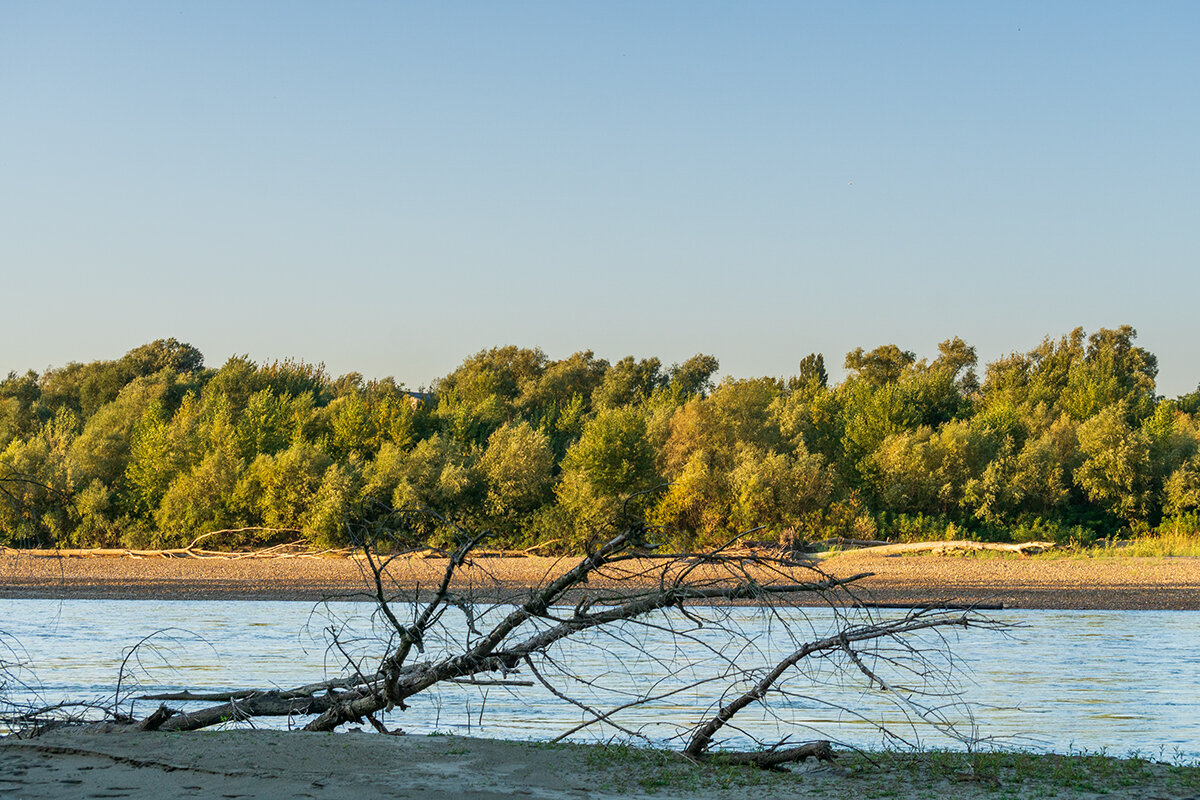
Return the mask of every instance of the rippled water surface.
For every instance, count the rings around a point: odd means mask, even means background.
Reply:
[[[731,731],[724,743],[742,747],[752,738],[771,741],[787,736],[804,741],[818,735],[862,746],[886,744],[880,724],[912,743],[955,746],[957,742],[930,726],[910,723],[912,704],[940,709],[961,733],[1006,745],[1062,751],[1091,750],[1193,759],[1200,757],[1200,613],[1185,612],[1009,610],[989,615],[1017,626],[1004,633],[970,629],[947,638],[951,660],[935,657],[930,665],[939,671],[925,684],[909,675],[909,687],[942,691],[947,669],[955,692],[936,695],[868,689],[860,674],[839,672],[845,661],[815,661],[788,684],[790,695],[774,698],[779,714],[746,713],[742,731]],[[368,665],[380,646],[368,605],[347,603],[316,607],[306,602],[220,601],[0,600],[5,662],[17,662],[0,699],[22,702],[84,699],[111,705],[121,675],[123,709],[137,693],[178,689],[223,689],[295,686],[342,673],[346,659],[331,643],[328,626],[335,625],[344,651]],[[730,653],[730,637],[714,624],[696,629],[684,644],[653,628],[627,629],[620,638],[599,635],[554,652],[555,664],[542,667],[589,705],[612,707],[650,689],[663,667],[711,651],[742,666],[767,665],[798,642],[830,632],[833,612],[810,609],[790,621],[798,639],[785,637],[781,621],[753,607],[720,610],[724,624],[752,633],[753,647]],[[390,713],[386,722],[413,732],[448,731],[498,737],[549,739],[588,718],[586,713],[537,687],[455,686],[414,698],[408,711]],[[613,717],[624,727],[663,743],[694,725],[721,695],[723,684],[710,682]],[[686,670],[660,686],[663,693],[698,679],[702,671]],[[628,737],[612,728],[593,725],[576,738]],[[604,694],[563,677],[566,672],[606,686]],[[151,640],[121,665],[131,647],[152,634]],[[932,651],[944,644],[936,636],[918,642]],[[138,710],[146,713],[154,704],[140,700]],[[902,650],[879,654],[907,658]],[[288,719],[255,724],[289,725]],[[513,679],[531,679],[526,669]]]

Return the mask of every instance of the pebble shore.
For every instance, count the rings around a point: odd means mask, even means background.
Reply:
[[[971,604],[1020,608],[1174,610],[1200,610],[1200,558],[1043,558],[948,556],[885,557],[848,553],[820,561],[820,569],[839,578],[866,572],[873,574],[855,584],[859,601],[882,604]],[[314,600],[332,598],[372,600],[373,588],[364,561],[354,558],[239,558],[95,557],[9,551],[0,555],[0,598],[213,599]],[[576,559],[537,557],[476,558],[456,583],[457,590],[473,590],[497,599],[518,599],[575,563]],[[447,564],[442,558],[406,558],[394,563],[389,572],[388,594],[435,586]],[[617,588],[618,580],[594,578],[587,587]],[[652,586],[652,578],[645,577],[620,584],[623,588]],[[653,568],[652,562],[626,564],[630,572]]]

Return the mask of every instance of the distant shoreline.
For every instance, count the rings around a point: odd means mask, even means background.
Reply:
[[[1002,605],[1006,608],[1171,610],[1200,610],[1200,558],[1033,559],[956,556],[884,557],[849,553],[822,561],[821,568],[839,578],[868,571],[875,574],[856,584],[856,596],[865,603],[908,604]],[[9,551],[0,554],[0,598],[207,600],[271,600],[372,599],[363,562],[350,558],[278,558],[262,559],[82,557]],[[473,588],[489,599],[519,601],[531,589],[575,563],[570,557],[476,558],[473,569],[463,572],[459,589]],[[444,558],[408,559],[393,572],[392,592],[432,587],[445,568]],[[587,588],[618,588],[615,582],[593,578]],[[812,605],[824,605],[826,600],[814,595]]]

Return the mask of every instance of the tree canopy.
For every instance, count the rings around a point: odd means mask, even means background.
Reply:
[[[211,369],[196,348],[171,338],[141,346],[117,359],[9,375],[0,384],[0,543],[29,546],[178,546],[213,530],[240,531],[241,544],[299,537],[321,546],[344,543],[344,521],[389,506],[429,506],[454,520],[494,531],[504,544],[586,548],[590,530],[614,517],[632,494],[663,540],[679,547],[705,547],[755,525],[784,541],[842,535],[907,539],[954,534],[994,540],[1044,537],[1085,541],[1168,524],[1197,528],[1200,517],[1200,391],[1171,400],[1156,395],[1157,358],[1136,344],[1136,330],[1124,325],[1087,334],[1081,328],[984,365],[979,379],[976,350],[956,336],[941,343],[932,361],[889,343],[845,355],[846,379],[831,385],[823,353],[798,354],[794,376],[717,379],[719,362],[705,353],[667,367],[657,358],[624,357],[611,363],[586,350],[555,361],[541,350],[508,346],[479,351],[422,393],[356,373],[330,377],[322,366],[291,359],[260,365],[241,355]],[[422,535],[435,544],[449,535],[432,524]]]

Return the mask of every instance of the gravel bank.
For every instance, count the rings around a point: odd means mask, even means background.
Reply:
[[[875,573],[858,584],[860,600],[884,604],[932,603],[989,604],[1028,608],[1200,610],[1200,558],[1035,559],[958,556],[875,557],[848,553],[820,562],[823,570],[840,577],[866,572]],[[0,598],[263,599],[314,600],[330,597],[370,600],[364,563],[352,558],[292,558],[254,559],[62,556],[11,552],[0,555]],[[518,598],[575,562],[570,558],[476,558],[471,569],[463,571],[457,587],[481,589],[494,598]],[[398,561],[391,573],[395,589],[433,586],[442,574],[445,560],[416,558]],[[613,580],[592,579],[589,588],[616,586]]]

